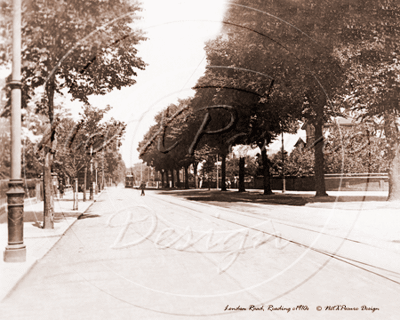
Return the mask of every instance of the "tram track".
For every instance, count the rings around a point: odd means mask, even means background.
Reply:
[[[400,285],[400,273],[378,265],[358,259],[340,254],[338,253],[346,242],[350,242],[355,246],[364,246],[366,249],[381,250],[383,249],[363,242],[315,230],[305,227],[282,222],[269,217],[265,217],[255,214],[251,214],[223,207],[198,202],[190,203],[196,206],[201,206],[238,215],[245,218],[257,219],[263,221],[272,221],[277,224],[298,230],[319,234],[323,237],[332,237],[342,241],[335,250],[324,250],[298,240],[291,239],[287,236],[277,235],[258,228],[223,217],[207,213],[207,219],[204,218],[205,211],[196,209],[184,204],[187,200],[178,199],[174,201],[158,196],[151,196],[152,198],[180,208],[184,208],[190,210],[193,215],[200,219],[215,223],[219,220],[225,223],[227,222],[242,228],[246,228],[263,233],[269,236],[275,237],[300,247],[308,249],[314,252],[336,260],[390,281]],[[390,251],[391,254],[400,255],[396,252]],[[182,214],[185,214],[181,211],[176,211]]]

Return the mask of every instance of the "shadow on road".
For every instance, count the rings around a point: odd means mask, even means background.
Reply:
[[[23,221],[26,222],[34,222],[43,221],[43,211],[24,211],[24,216]],[[67,212],[61,213],[63,212],[56,212],[54,216],[54,221],[55,223],[66,218],[67,217],[76,217],[80,214],[79,212],[75,213]],[[4,214],[0,216],[0,224],[7,223],[7,214]]]
[[[217,190],[178,190],[164,191],[164,190],[157,193],[167,195],[171,195],[184,198],[188,200],[204,202],[245,202],[252,203],[284,205],[303,206],[309,203],[322,203],[345,202],[376,201],[385,202],[388,196],[383,196],[371,195],[367,196],[359,195],[315,197],[314,194],[283,194],[279,193],[270,195],[263,195],[261,191],[240,192],[230,190],[225,192]]]
[[[83,214],[79,216],[78,219],[79,220],[90,218],[97,218],[101,216],[97,214]]]

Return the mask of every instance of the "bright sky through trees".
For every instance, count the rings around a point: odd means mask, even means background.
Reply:
[[[143,10],[141,14],[143,19],[135,23],[135,27],[139,27],[146,32],[147,41],[138,46],[139,54],[148,65],[145,71],[139,71],[135,86],[116,90],[104,96],[90,97],[90,102],[97,107],[104,107],[108,104],[114,107],[109,116],[128,123],[127,132],[121,150],[124,161],[128,167],[138,161],[137,147],[144,134],[153,123],[154,115],[171,103],[176,102],[178,98],[185,98],[194,94],[191,88],[195,85],[198,78],[203,74],[206,65],[204,47],[204,43],[218,34],[226,5],[224,0],[186,0],[182,1],[174,0],[165,1],[159,0],[144,0],[142,6]],[[72,113],[77,115],[81,108],[79,103],[66,101],[66,104],[72,106]]]
[[[143,10],[140,14],[142,19],[135,22],[133,26],[146,32],[147,40],[137,47],[139,51],[139,55],[148,65],[145,71],[138,71],[137,83],[133,86],[114,91],[104,96],[91,96],[88,101],[96,107],[105,108],[108,104],[113,107],[108,116],[128,123],[126,136],[121,149],[123,158],[127,166],[139,161],[136,149],[144,134],[154,122],[154,115],[171,103],[176,103],[178,98],[185,98],[194,94],[192,88],[203,73],[206,65],[204,47],[205,41],[212,39],[219,33],[227,2],[223,0],[144,0],[141,6]],[[76,119],[82,110],[82,103],[77,101],[70,102],[70,96],[64,98],[56,97],[56,104],[63,100],[64,106],[71,109],[72,114]],[[0,67],[1,88],[5,83],[5,77],[11,72],[9,68]]]

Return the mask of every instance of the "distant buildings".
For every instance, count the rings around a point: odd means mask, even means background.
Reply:
[[[299,150],[301,153],[303,150],[306,146],[306,142],[304,142],[304,140],[300,137],[297,141],[294,146],[294,148]]]

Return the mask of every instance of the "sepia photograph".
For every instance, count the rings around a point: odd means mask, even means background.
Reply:
[[[400,320],[400,0],[0,0],[0,246],[0,320],[199,319],[203,320],[302,319],[343,320],[353,319]]]

